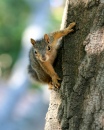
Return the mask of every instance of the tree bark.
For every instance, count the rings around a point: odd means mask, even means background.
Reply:
[[[70,23],[74,21],[77,23],[75,32],[64,37],[62,41],[63,46],[59,53],[56,64],[56,70],[62,79],[61,87],[60,90],[52,90],[48,112],[46,117],[46,121],[45,130],[100,130],[104,130],[104,1],[96,0],[67,0],[66,3],[64,15],[62,24],[62,28],[66,27]]]

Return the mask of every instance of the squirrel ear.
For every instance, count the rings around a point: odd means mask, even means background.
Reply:
[[[45,34],[44,36],[44,40],[48,43],[49,43],[49,39],[50,41],[48,34]]]
[[[35,45],[36,41],[35,40],[31,38],[30,40],[33,45]]]

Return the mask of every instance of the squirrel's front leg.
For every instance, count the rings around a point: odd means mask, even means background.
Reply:
[[[68,34],[69,33],[75,31],[72,29],[76,24],[77,23],[73,22],[71,23],[70,23],[68,27],[62,30],[55,32],[53,32],[53,36],[55,40],[56,40]]]
[[[52,78],[52,85],[58,88],[60,87],[60,82],[59,84],[58,80],[61,80],[58,76],[50,62],[46,61],[48,62],[43,62],[41,67],[42,67],[45,72]],[[41,65],[41,64],[40,63],[40,65]]]

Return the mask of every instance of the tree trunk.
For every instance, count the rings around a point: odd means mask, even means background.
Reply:
[[[104,1],[96,0],[67,0],[66,3],[64,15],[62,25],[64,25],[62,28],[66,27],[70,23],[74,21],[77,23],[76,27],[76,31],[72,34],[68,35],[62,39],[63,46],[59,53],[58,59],[56,65],[57,66],[56,70],[62,79],[61,87],[60,90],[52,90],[48,112],[46,116],[46,121],[45,130],[100,130],[104,130]]]

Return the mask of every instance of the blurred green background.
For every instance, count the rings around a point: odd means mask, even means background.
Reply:
[[[17,60],[21,45],[21,39],[22,33],[24,29],[26,26],[26,21],[28,17],[30,10],[28,5],[22,0],[16,0],[18,1],[12,0],[0,0],[0,66],[1,70],[0,70],[1,75],[3,78],[7,78],[10,73],[11,70],[16,60]]]

